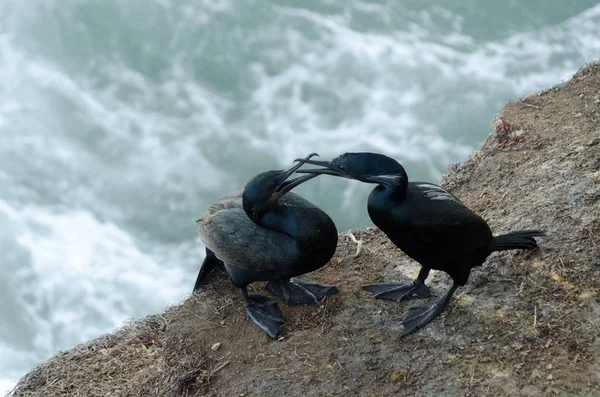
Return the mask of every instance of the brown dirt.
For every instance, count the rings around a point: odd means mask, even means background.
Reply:
[[[467,286],[461,288],[445,313],[424,329],[401,340],[399,321],[415,302],[398,303],[374,300],[361,286],[374,281],[406,279],[417,275],[418,268],[379,231],[371,228],[352,231],[363,244],[360,256],[349,258],[357,250],[347,233],[341,235],[336,256],[327,267],[305,277],[340,286],[343,292],[315,307],[282,308],[287,323],[279,341],[272,341],[245,317],[238,292],[218,273],[203,291],[161,314],[134,321],[120,330],[61,353],[31,371],[18,384],[13,396],[265,396],[269,395],[346,396],[501,396],[600,395],[600,295],[600,63],[584,66],[568,83],[508,104],[494,121],[494,131],[466,163],[452,167],[444,182],[464,203],[487,219],[496,234],[519,229],[538,228],[548,231],[549,237],[540,241],[541,250],[493,254],[482,268],[475,269]],[[433,271],[430,284],[437,297],[450,285],[447,275]]]

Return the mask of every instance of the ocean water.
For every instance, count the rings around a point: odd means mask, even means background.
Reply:
[[[241,186],[257,172],[290,166],[293,159],[315,151],[325,160],[347,151],[378,151],[403,162],[411,178],[438,182],[445,166],[465,159],[490,132],[490,121],[506,101],[565,80],[584,63],[600,57],[600,5],[595,1],[536,0],[528,1],[421,0],[397,1],[320,0],[304,2],[211,0],[0,0],[0,273],[0,395],[31,368],[57,352],[114,329],[128,319],[154,313],[189,296],[203,253],[193,222],[220,195]],[[370,224],[364,207],[371,186],[323,177],[301,186],[297,191],[326,210],[342,230]]]

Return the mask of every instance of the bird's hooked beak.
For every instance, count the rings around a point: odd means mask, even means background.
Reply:
[[[322,161],[306,159],[297,159],[294,161],[300,162],[303,164],[307,164],[324,167],[319,169],[310,169],[298,170],[297,173],[303,173],[310,174],[314,176],[323,175],[329,175],[354,179],[343,172],[334,164],[330,161]]]
[[[374,174],[365,172],[359,172],[355,169],[349,169],[348,160],[336,158],[330,161],[319,161],[307,159],[297,159],[294,161],[300,161],[304,164],[309,164],[319,166],[324,168],[298,170],[297,173],[301,173],[310,174],[315,176],[322,175],[328,175],[361,181],[367,183],[374,183],[389,187],[397,186],[406,176],[403,171],[401,173],[398,168],[386,173],[378,173]],[[403,170],[401,166],[398,163],[398,167]]]
[[[288,181],[287,180],[290,176],[296,172],[304,163],[308,161],[313,157],[319,155],[316,153],[310,153],[306,158],[302,159],[297,159],[298,164],[295,165],[286,171],[282,173],[279,177],[279,184],[272,196],[271,199],[276,200],[278,199],[299,185],[317,176],[312,174],[292,179]]]

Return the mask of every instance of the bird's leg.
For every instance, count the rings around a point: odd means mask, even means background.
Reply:
[[[193,289],[193,293],[198,291],[201,285],[204,280],[206,273],[213,271],[216,267],[223,264],[216,256],[212,251],[206,248],[206,255],[204,260],[201,266]]]
[[[339,288],[314,282],[299,280],[285,280],[272,280],[267,283],[266,288],[270,294],[283,300],[288,305],[311,304],[318,304],[320,300],[327,296],[339,293]]]
[[[368,291],[374,293],[377,299],[383,299],[399,301],[427,298],[432,296],[431,290],[424,283],[429,274],[430,269],[423,266],[420,271],[418,276],[414,281],[400,282],[393,282],[370,284],[362,288]]]
[[[266,297],[258,295],[249,296],[245,286],[241,291],[242,298],[244,302],[244,308],[247,314],[253,322],[266,332],[272,339],[276,338],[284,323],[282,314],[276,303]]]
[[[454,283],[448,290],[441,299],[424,305],[419,307],[414,307],[410,309],[408,315],[401,322],[404,328],[401,336],[405,336],[421,328],[443,312],[459,285]]]

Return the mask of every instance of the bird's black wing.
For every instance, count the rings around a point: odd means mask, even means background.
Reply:
[[[476,250],[486,247],[490,244],[492,236],[488,225],[483,219],[461,203],[456,197],[441,187],[436,185],[424,183],[411,184],[411,204],[407,210],[410,214],[411,223],[415,233],[433,249],[438,250],[442,256],[444,252],[461,253],[467,254]]]
[[[279,199],[278,204],[279,205],[296,207],[309,208],[319,208],[309,201],[298,195],[292,192],[290,192],[285,195]]]

